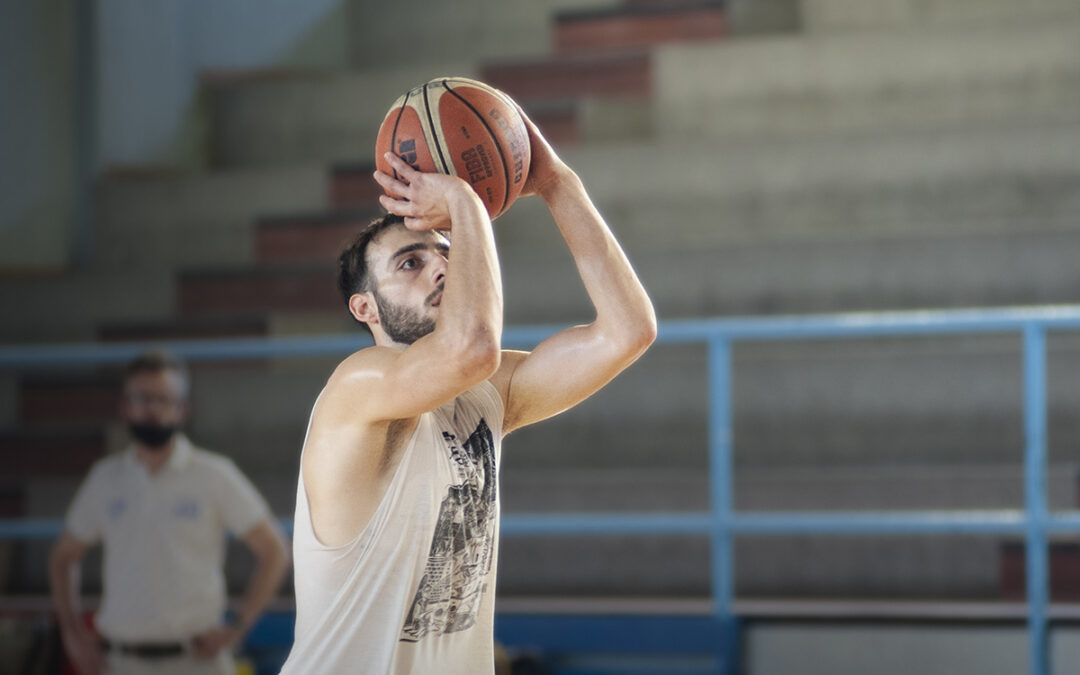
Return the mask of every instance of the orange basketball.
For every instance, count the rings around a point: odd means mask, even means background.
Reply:
[[[445,77],[432,80],[411,90],[397,99],[385,117],[378,134],[375,151],[377,168],[387,174],[395,174],[384,158],[384,152],[393,152],[419,171],[444,173],[461,177],[469,183],[480,197],[492,218],[504,213],[519,195],[525,182],[530,164],[530,144],[526,126],[515,104],[503,93],[478,81],[460,77]]]

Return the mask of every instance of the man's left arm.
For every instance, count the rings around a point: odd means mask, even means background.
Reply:
[[[527,121],[532,139],[533,161],[526,190],[544,199],[572,255],[582,281],[596,312],[596,318],[592,323],[567,329],[545,340],[530,353],[506,352],[493,382],[502,394],[505,402],[504,433],[550,417],[575,405],[597,391],[638,358],[655,339],[657,327],[652,303],[618,242],[591,201],[580,178],[559,160],[532,123]]]
[[[267,519],[258,524],[243,536],[243,540],[256,559],[256,563],[238,611],[235,626],[242,635],[246,634],[259,618],[280,587],[289,566],[289,556],[284,537],[273,520]]]
[[[221,649],[231,648],[239,644],[257,621],[280,587],[289,566],[289,556],[283,535],[272,519],[268,518],[257,524],[242,536],[242,540],[255,557],[255,566],[250,577],[234,621],[229,625],[207,631],[194,637],[193,645],[196,657],[213,658]]]

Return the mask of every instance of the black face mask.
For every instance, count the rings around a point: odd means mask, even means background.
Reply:
[[[163,426],[150,424],[134,423],[129,423],[129,429],[130,433],[137,441],[148,449],[153,450],[164,450],[177,430],[177,426]]]

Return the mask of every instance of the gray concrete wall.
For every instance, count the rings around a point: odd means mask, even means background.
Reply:
[[[205,162],[203,126],[196,97],[201,69],[249,69],[283,67],[340,67],[345,62],[345,39],[342,0],[319,0],[301,3],[279,2],[257,3],[246,0],[211,1],[161,0],[150,4],[125,0],[104,0],[97,4],[97,35],[98,167],[154,163],[197,165]]]
[[[351,66],[361,68],[408,64],[438,64],[443,62],[484,61],[530,57],[549,53],[552,43],[550,33],[554,12],[562,8],[606,7],[612,4],[607,0],[473,0],[468,3],[449,3],[438,0],[416,0],[406,3],[349,0],[349,32],[351,39]]]
[[[1080,17],[1080,7],[1072,0],[1027,0],[1020,2],[1009,0],[801,0],[803,28],[810,32],[885,31],[908,29],[924,30],[954,27],[983,26],[1013,27],[1023,24],[1055,21]]]
[[[69,262],[76,195],[75,98],[75,12],[71,3],[59,0],[28,3],[12,2],[0,5],[0,135],[0,156],[4,163],[0,185],[0,270],[27,271],[64,268]]]

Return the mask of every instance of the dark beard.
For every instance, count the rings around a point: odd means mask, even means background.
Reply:
[[[380,323],[387,336],[397,343],[410,345],[422,337],[432,332],[435,328],[435,319],[423,316],[414,309],[391,303],[380,296],[376,289],[373,294],[377,304],[377,309]]]
[[[168,447],[169,442],[175,434],[177,430],[177,426],[163,426],[152,424],[135,423],[133,422],[129,424],[129,430],[133,438],[137,440],[142,446],[150,450],[157,451],[163,450]]]

